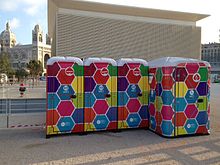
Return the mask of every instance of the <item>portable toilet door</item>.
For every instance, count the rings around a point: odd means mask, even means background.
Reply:
[[[206,62],[197,60],[194,61],[190,60],[188,61],[180,62],[177,66],[174,72],[175,86],[176,90],[175,95],[176,99],[175,104],[176,111],[175,120],[175,136],[181,135],[198,134],[209,134],[210,130],[210,125],[209,127],[210,119],[210,64]]]
[[[146,61],[141,59],[129,58],[122,58],[117,61],[118,69],[118,129],[133,128],[148,128],[148,96],[149,92],[148,77],[148,65]]]
[[[46,133],[47,137],[54,134],[73,133],[78,133],[84,131],[84,127],[83,122],[84,118],[83,101],[84,103],[83,94],[84,90],[83,89],[83,63],[80,58],[72,57],[53,57],[48,60],[47,65],[47,100],[46,123],[46,128],[47,132]]]
[[[84,75],[85,79],[84,83],[85,99],[85,114],[84,118],[85,124],[85,131],[94,131],[109,130],[113,130],[117,129],[117,65],[115,60],[108,58],[88,58],[84,60]]]
[[[209,106],[210,84],[209,75],[210,67],[209,63],[202,61],[194,59],[173,57],[167,57],[154,60],[149,62],[150,69],[149,74],[153,76],[152,81],[150,84],[150,103],[149,107],[150,121],[150,129],[157,133],[168,137],[184,135],[195,134],[205,134],[209,133],[209,124],[210,104]]]

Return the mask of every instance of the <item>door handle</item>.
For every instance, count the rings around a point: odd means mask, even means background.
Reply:
[[[107,98],[111,97],[111,96],[109,93],[104,96]]]
[[[198,99],[197,103],[203,103],[204,100],[202,99]]]
[[[76,95],[70,95],[70,97],[71,99],[75,99],[76,97]]]
[[[139,94],[138,92],[138,97],[141,97],[142,95],[141,91]]]

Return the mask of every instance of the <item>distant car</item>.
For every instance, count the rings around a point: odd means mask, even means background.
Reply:
[[[0,75],[0,83],[2,84],[7,82],[8,80],[8,78],[6,74],[2,73]]]
[[[42,76],[38,79],[41,81],[46,81],[46,77],[44,76]]]

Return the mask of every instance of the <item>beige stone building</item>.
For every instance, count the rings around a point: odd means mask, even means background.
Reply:
[[[148,60],[166,56],[178,56],[196,58],[201,58],[201,27],[196,27],[196,22],[208,16],[209,15],[170,11],[142,8],[97,3],[84,1],[68,0],[48,0],[48,23],[49,35],[53,37],[52,50],[53,54],[60,56],[65,56],[70,55],[77,56],[81,58],[94,56],[98,57],[102,57],[102,56],[115,58],[126,57],[136,57]]]
[[[17,44],[16,46],[16,38],[15,34],[11,31],[9,23],[6,24],[6,28],[0,35],[0,39],[1,49],[0,51],[7,52],[8,52],[10,61],[12,66],[14,69],[25,68],[27,63],[31,60],[38,60],[42,62],[44,68],[46,68],[46,64],[47,60],[51,57],[51,40],[48,36],[47,34],[46,39],[46,44],[43,39],[44,34],[40,26],[36,25],[32,31],[32,42],[31,44],[23,45]]]

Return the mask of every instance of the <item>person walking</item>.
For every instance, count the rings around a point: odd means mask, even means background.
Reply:
[[[26,90],[26,88],[23,82],[24,81],[21,81],[19,89],[20,93],[20,97],[23,97]]]

